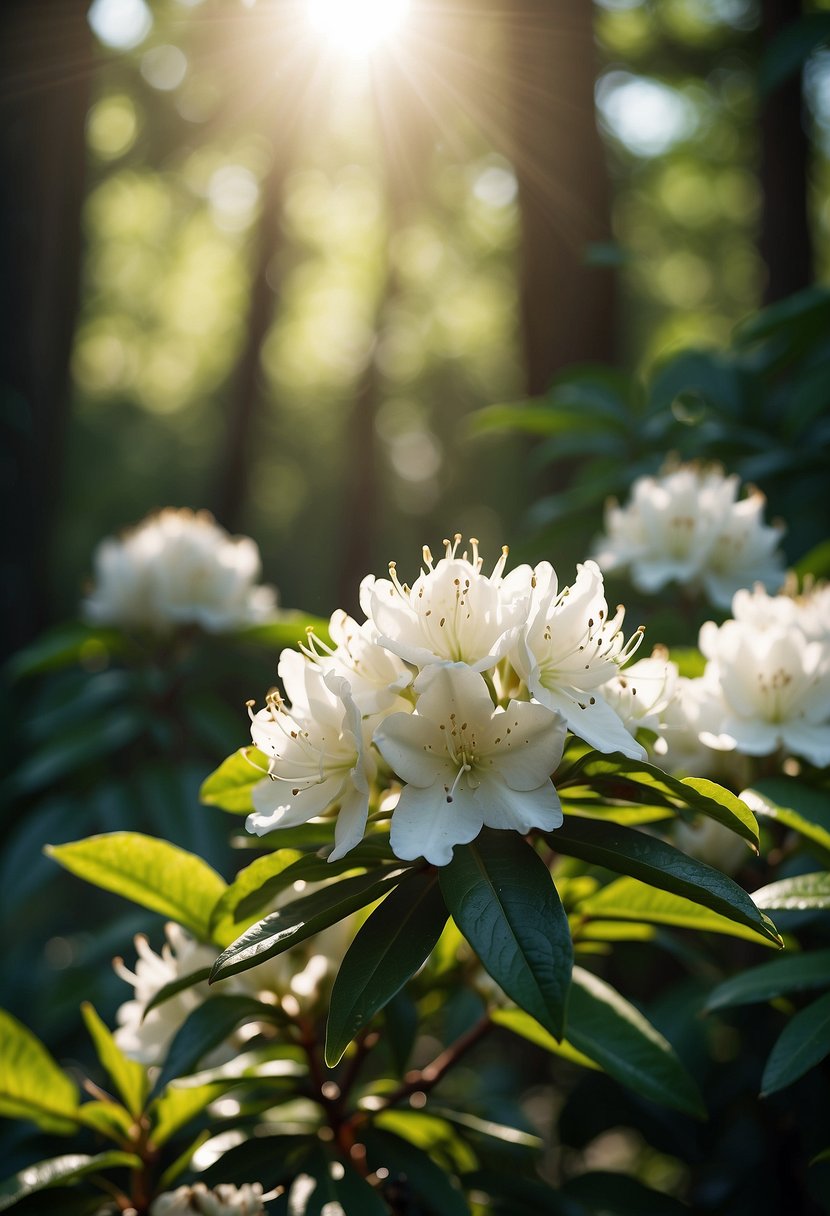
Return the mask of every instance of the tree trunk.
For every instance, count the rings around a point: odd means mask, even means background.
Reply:
[[[78,301],[81,257],[81,211],[84,193],[85,133],[93,39],[86,20],[87,0],[66,0],[57,6],[32,0],[6,0],[0,23],[0,260],[3,267],[3,303],[0,315],[0,384],[2,421],[7,437],[2,489],[7,548],[3,560],[9,620],[3,633],[3,654],[29,641],[50,619],[49,571],[54,521],[59,499],[69,405],[68,369]]]
[[[760,118],[761,157],[760,176],[763,200],[759,244],[761,254],[768,270],[763,302],[772,303],[810,285],[813,280],[813,258],[810,234],[807,197],[809,145],[804,123],[802,85],[802,74],[800,70],[763,99]],[[762,35],[764,47],[768,47],[778,34],[802,16],[801,0],[762,0]]]
[[[594,95],[596,67],[591,4],[584,0],[513,0],[506,23],[512,158],[518,181],[522,229],[520,276],[522,335],[525,355],[527,392],[536,395],[546,391],[556,373],[569,364],[597,360],[608,361],[614,358],[614,282],[611,271],[586,264],[590,245],[610,241],[609,188],[604,153],[595,120]]]

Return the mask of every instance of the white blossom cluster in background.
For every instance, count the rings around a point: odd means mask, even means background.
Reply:
[[[182,625],[196,625],[209,632],[220,633],[269,620],[275,615],[277,602],[275,589],[259,584],[261,566],[258,546],[249,537],[231,537],[206,511],[166,508],[119,536],[102,540],[94,554],[94,585],[82,605],[82,616],[91,623],[166,633]]]
[[[356,928],[355,917],[348,917],[306,944],[262,962],[250,970],[208,986],[206,981],[187,987],[147,1012],[147,1006],[165,986],[212,965],[218,956],[218,948],[198,942],[179,925],[169,921],[165,926],[166,941],[158,955],[141,934],[135,938],[137,957],[134,971],[130,971],[121,959],[115,959],[115,972],[134,988],[134,998],[123,1003],[116,1012],[115,1042],[125,1055],[149,1067],[163,1063],[172,1040],[191,1012],[212,996],[231,993],[252,996],[270,1003],[279,1002],[291,1016],[310,1011],[326,998],[336,972]],[[314,886],[300,882],[288,887],[274,907],[313,892]],[[218,1054],[207,1059],[206,1065],[221,1063],[226,1057],[220,1048]]]
[[[331,647],[311,636],[302,652],[282,651],[278,670],[289,704],[274,690],[252,718],[252,740],[269,760],[269,776],[254,786],[248,829],[258,834],[300,824],[336,808],[334,861],[361,841],[379,789],[397,781],[403,786],[392,815],[391,844],[396,856],[444,865],[451,860],[453,846],[472,840],[484,826],[521,831],[558,828],[563,814],[551,778],[560,761],[568,729],[595,749],[644,759],[624,702],[606,689],[642,639],[639,629],[626,641],[622,631],[624,609],[609,613],[599,567],[591,560],[579,566],[573,584],[561,587],[551,565],[522,566],[505,575],[506,548],[491,573],[485,575],[475,539],[464,552],[457,534],[437,562],[425,547],[422,567],[411,586],[400,579],[394,562],[388,579],[368,576],[361,585],[362,624],[337,611],[330,621]]]
[[[265,1212],[262,1200],[263,1188],[259,1183],[247,1184],[237,1187],[231,1184],[220,1184],[212,1190],[198,1182],[191,1186],[182,1186],[171,1192],[165,1192],[156,1198],[150,1208],[150,1216],[264,1216]]]
[[[658,477],[640,477],[635,481],[625,507],[610,501],[605,512],[605,533],[596,544],[594,557],[604,573],[626,571],[636,589],[652,595],[673,582],[704,594],[714,606],[728,608],[736,591],[760,583],[769,591],[777,591],[783,585],[785,560],[779,546],[784,526],[762,522],[766,499],[760,491],[751,487],[745,497],[739,498],[740,481],[737,475],[725,475],[719,467],[687,464],[671,468]]]

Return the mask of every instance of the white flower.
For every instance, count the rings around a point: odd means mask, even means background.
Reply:
[[[325,672],[332,672],[347,680],[355,702],[363,714],[369,715],[407,708],[399,694],[412,683],[413,673],[400,658],[379,644],[377,631],[370,620],[360,625],[342,610],[338,610],[332,615],[329,625],[329,633],[335,645],[334,650],[327,646],[313,634],[309,635],[306,645],[301,647],[303,653]]]
[[[818,766],[830,765],[830,648],[826,643],[808,640],[799,628],[758,630],[744,621],[730,620],[720,627],[709,621],[700,630],[699,647],[709,661],[702,680],[711,697],[711,725],[700,734],[703,742],[714,748],[758,756],[770,754],[780,747]]]
[[[390,580],[367,577],[361,587],[361,605],[377,631],[380,644],[407,662],[419,667],[440,663],[463,662],[479,672],[491,668],[506,654],[527,617],[528,599],[512,592],[504,594],[502,575],[507,555],[506,547],[490,576],[481,574],[482,561],[476,540],[470,540],[472,558],[456,555],[462,537],[458,533],[452,541],[445,541],[445,556],[434,564],[429,548],[422,550],[425,567],[410,588],[398,580],[395,563],[390,563]]]
[[[738,502],[739,479],[734,475],[727,477],[716,467],[702,468],[696,465],[682,465],[657,477],[638,477],[632,488],[630,502],[624,507],[609,502],[605,517],[606,533],[597,543],[595,557],[606,572],[628,568],[633,584],[643,592],[654,593],[672,581],[692,587],[702,586],[713,603],[727,608],[736,589],[760,582],[774,591],[784,582],[783,557],[778,548],[782,528],[762,524],[765,499],[759,491],[751,490],[748,496]]]
[[[605,700],[601,689],[635,650],[642,636],[640,629],[626,643],[621,632],[624,610],[620,607],[610,620],[600,570],[592,560],[578,566],[574,584],[559,591],[554,577],[525,630],[520,634],[510,658],[534,698],[548,708],[560,712],[572,732],[602,752],[619,751],[632,759],[645,759],[646,752],[631,736],[618,715]]]
[[[639,660],[615,675],[599,689],[607,703],[614,709],[632,735],[641,727],[655,731],[659,731],[663,716],[676,694],[678,678],[678,666],[669,659],[667,649],[657,646],[650,657]]]
[[[93,589],[81,608],[90,623],[142,628],[164,633],[180,625],[195,624],[210,632],[226,631],[270,619],[277,609],[274,589],[256,584],[260,574],[260,556],[255,542],[248,537],[231,537],[207,512],[168,508],[151,516],[119,538],[108,538],[99,545],[94,556],[95,575]]]
[[[375,734],[374,742],[390,767],[406,783],[392,817],[391,845],[398,858],[411,859],[422,856],[433,865],[448,865],[455,845],[473,840],[484,825],[527,833],[533,827],[550,830],[562,824],[562,809],[550,778],[561,758],[566,726],[561,716],[538,704],[511,701],[506,709],[494,708],[484,678],[462,663],[426,669],[414,684],[419,695],[415,714],[394,714],[384,719]]]
[[[799,624],[807,639],[830,643],[830,583],[822,582],[809,587],[796,600]]]
[[[702,680],[679,677],[672,698],[660,714],[659,735],[653,744],[658,766],[673,774],[692,775],[698,777],[712,777],[717,770],[720,754],[701,742],[700,735],[706,721],[711,718],[712,695],[704,688]]]
[[[362,839],[368,814],[369,787],[375,772],[375,761],[365,744],[361,715],[352,697],[348,682],[334,673],[323,674],[315,664],[294,652],[284,651],[280,663],[280,674],[293,695],[291,712],[277,693],[269,694],[265,708],[252,716],[252,740],[269,759],[269,777],[253,786],[252,797],[255,810],[247,817],[246,828],[260,836],[276,828],[297,826],[319,816],[334,804],[340,803],[335,826],[335,847],[328,860],[340,858]]]
[[[263,1189],[260,1183],[244,1184],[240,1187],[226,1183],[220,1184],[210,1191],[204,1183],[198,1182],[192,1185],[179,1187],[175,1191],[162,1193],[155,1199],[150,1208],[150,1216],[266,1216],[262,1201]]]
[[[134,939],[138,956],[134,972],[129,971],[119,958],[114,963],[116,973],[134,987],[134,998],[121,1005],[116,1014],[118,1025],[113,1035],[119,1048],[129,1057],[146,1065],[156,1065],[163,1061],[173,1038],[192,1010],[202,1003],[208,994],[207,982],[183,990],[145,1015],[146,1006],[164,986],[180,978],[212,965],[218,953],[214,948],[200,944],[177,924],[169,923],[165,925],[166,942],[159,955],[154,952],[145,937],[139,935]]]

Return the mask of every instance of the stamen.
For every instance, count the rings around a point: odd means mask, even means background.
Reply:
[[[471,771],[472,767],[471,765],[465,762],[460,767],[452,786],[448,792],[446,799],[447,803],[451,803],[460,780],[465,772]]]

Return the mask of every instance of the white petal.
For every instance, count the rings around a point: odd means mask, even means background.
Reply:
[[[441,785],[437,785],[429,789],[419,789],[409,784],[403,791],[392,817],[390,841],[393,852],[401,859],[410,860],[423,856],[431,865],[442,866],[452,861],[452,849],[454,845],[471,841],[478,835],[483,823],[481,809],[474,792],[460,785],[450,804]]]
[[[255,809],[246,819],[246,829],[258,835],[283,827],[292,827],[300,825],[321,814],[337,799],[343,786],[342,776],[334,776],[306,788],[292,787],[289,782],[266,779],[257,783],[252,787],[252,799]]]
[[[435,723],[416,714],[406,713],[395,713],[384,719],[375,732],[373,741],[386,762],[403,781],[422,788],[427,788],[434,784],[439,777],[448,774],[451,781],[455,774],[445,748],[442,733]]]
[[[593,705],[589,701],[578,703],[571,697],[559,690],[548,689],[534,682],[531,689],[536,699],[549,708],[557,710],[563,715],[570,730],[594,748],[605,753],[617,751],[630,759],[645,760],[647,755],[646,750],[631,736],[618,716],[599,695],[595,696]]]
[[[813,725],[803,721],[791,721],[780,725],[781,736],[787,749],[818,767],[830,766],[830,724]]]
[[[563,823],[563,815],[559,798],[551,781],[547,780],[537,789],[518,791],[511,788],[495,774],[483,780],[475,794],[481,808],[483,821],[486,826],[502,829],[512,829],[525,834],[533,828],[549,831],[558,828]]]
[[[505,711],[493,715],[491,722],[481,731],[478,750],[478,763],[486,773],[487,764],[514,790],[523,791],[538,789],[556,769],[561,759],[566,733],[566,724],[563,716],[543,705],[511,701]]]
[[[363,793],[353,786],[349,785],[344,794],[335,822],[335,847],[327,859],[331,862],[340,859],[361,841],[365,830],[368,814],[368,793]]]

